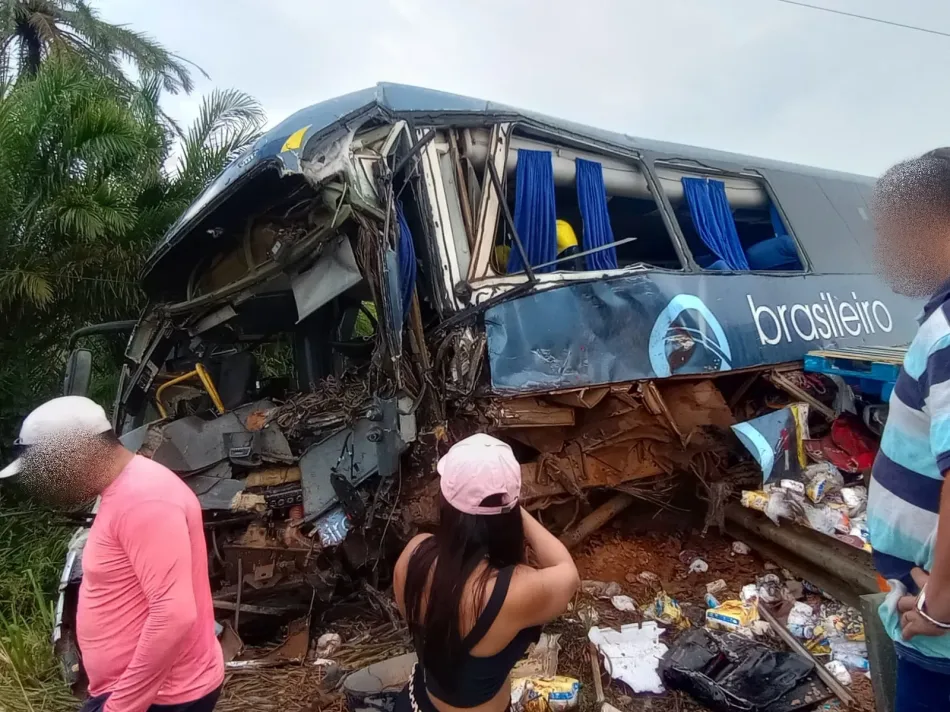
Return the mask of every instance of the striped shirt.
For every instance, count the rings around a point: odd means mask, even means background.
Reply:
[[[873,467],[868,504],[868,524],[875,566],[883,578],[900,580],[913,594],[917,591],[909,572],[917,565],[927,571],[932,568],[941,492],[945,472],[950,469],[950,286],[949,282],[925,307],[919,330],[908,350],[889,404],[889,413],[878,456]],[[911,658],[938,658],[950,664],[950,635],[938,637],[919,636],[898,645],[898,652]],[[895,610],[882,606],[881,617],[891,637],[900,642],[899,618]]]

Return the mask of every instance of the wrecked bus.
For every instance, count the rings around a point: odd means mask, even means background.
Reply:
[[[681,488],[699,485],[710,507],[732,493],[744,470],[725,438],[757,377],[794,388],[781,369],[817,348],[900,346],[910,341],[918,305],[891,292],[874,274],[869,199],[872,181],[863,177],[610,133],[489,102],[408,86],[383,84],[304,108],[266,133],[210,185],[167,233],[146,264],[143,285],[150,304],[131,332],[112,416],[125,445],[166,465],[187,480],[205,509],[216,609],[253,637],[255,622],[296,613],[332,599],[364,573],[374,586],[380,579],[376,563],[437,514],[435,462],[448,443],[479,429],[511,442],[523,464],[523,494],[528,508],[567,509],[565,530],[591,511],[604,492],[621,492],[656,506],[667,506]],[[61,584],[55,641],[71,683],[82,681],[73,627],[84,531],[74,536]],[[75,394],[88,389],[90,353],[79,349],[71,357],[65,390]]]

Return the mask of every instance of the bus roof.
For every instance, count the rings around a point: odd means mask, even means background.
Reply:
[[[654,152],[685,159],[725,162],[741,167],[783,170],[815,176],[869,182],[868,177],[715,150],[641,138],[595,128],[494,102],[403,84],[380,83],[375,86],[321,102],[300,110],[267,131],[241,156],[229,165],[199,196],[166,233],[146,263],[146,276],[163,257],[247,179],[268,167],[276,167],[285,173],[301,172],[295,156],[290,163],[282,159],[283,147],[292,135],[304,129],[307,143],[352,120],[366,120],[374,115],[396,119],[407,119],[421,125],[464,123],[471,126],[513,121],[625,151]]]

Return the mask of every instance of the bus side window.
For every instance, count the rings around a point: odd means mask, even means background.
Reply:
[[[552,198],[555,208],[555,223],[553,231],[543,239],[555,241],[556,247],[548,246],[553,258],[531,264],[540,271],[575,272],[621,269],[637,265],[681,270],[682,264],[650,185],[638,162],[575,152],[523,139],[512,140],[511,152],[517,156],[520,150],[541,151],[547,147],[552,163],[553,185],[533,186],[522,193],[535,200],[540,192],[547,191],[546,201]],[[499,220],[491,264],[497,274],[508,274],[511,252],[515,249],[507,224]],[[587,193],[583,204],[578,192],[577,167],[582,158],[598,174],[597,189]],[[510,170],[511,158],[505,198],[512,215],[518,214],[518,172]],[[597,225],[601,233],[597,236],[585,234],[585,227]],[[525,244],[540,236],[528,234],[520,237]],[[600,221],[593,219],[592,212],[599,212]],[[597,252],[605,252],[600,258],[594,257]]]
[[[744,177],[711,177],[658,166],[657,173],[663,190],[671,205],[682,233],[695,261],[701,269],[711,271],[805,271],[797,243],[771,199],[763,181]]]

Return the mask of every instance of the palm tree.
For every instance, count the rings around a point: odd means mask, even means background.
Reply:
[[[121,82],[129,82],[123,71],[123,62],[131,62],[141,74],[153,74],[159,77],[164,90],[172,93],[191,92],[193,84],[187,62],[173,54],[146,35],[122,26],[105,23],[86,0],[0,0],[0,82],[6,84],[19,75],[35,76],[46,58],[57,52],[70,52],[80,56],[99,72]]]
[[[164,122],[157,102],[163,82],[157,75],[147,75],[133,92],[90,70],[87,64],[65,55],[45,61],[33,81],[16,83],[0,101],[0,334],[0,434],[5,428],[5,414],[20,414],[38,398],[55,392],[61,370],[63,341],[72,330],[88,323],[134,317],[143,303],[137,275],[151,248],[211,178],[257,137],[265,119],[259,103],[238,91],[215,91],[203,100],[199,117],[181,138]]]
[[[180,139],[164,120],[159,107],[160,78],[147,75],[135,92],[129,93],[75,61],[64,59],[47,63],[33,81],[20,84],[0,101],[0,267],[0,314],[15,302],[40,310],[61,299],[74,303],[76,283],[93,279],[100,285],[135,282],[138,267],[151,247],[212,178],[258,137],[265,118],[258,101],[237,90],[217,90],[203,98],[198,117]],[[85,286],[81,291],[100,302],[134,309],[134,294],[123,291],[113,296],[102,292],[116,287]],[[178,160],[173,171],[165,168],[176,155]]]

